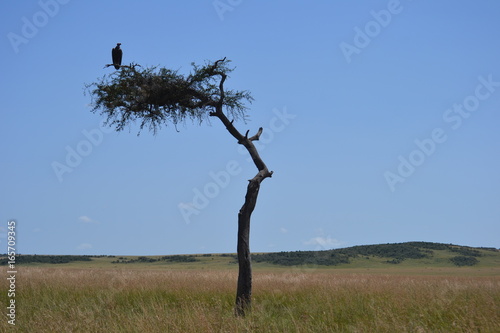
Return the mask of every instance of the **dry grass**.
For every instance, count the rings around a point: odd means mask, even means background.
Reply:
[[[252,313],[245,318],[235,318],[232,313],[237,272],[232,270],[152,270],[82,269],[25,267],[18,274],[16,301],[17,305],[17,332],[256,332],[500,332],[500,276],[443,276],[341,273],[335,271],[259,272],[254,273],[254,305]],[[2,282],[1,297],[4,305],[7,300],[6,283]],[[11,331],[5,318],[0,324],[0,331]]]

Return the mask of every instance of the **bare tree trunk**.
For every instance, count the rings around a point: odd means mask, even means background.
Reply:
[[[244,316],[251,306],[252,284],[252,279],[251,256],[249,245],[250,233],[250,218],[256,204],[261,182],[268,177],[272,177],[273,171],[268,171],[267,167],[260,157],[253,141],[259,140],[263,130],[261,127],[255,136],[248,138],[248,131],[244,136],[237,131],[229,120],[221,112],[212,115],[217,116],[226,126],[226,128],[234,137],[238,139],[238,143],[243,145],[248,151],[259,172],[254,178],[250,180],[248,185],[244,203],[238,214],[238,231],[237,252],[238,256],[239,270],[235,308],[235,314],[238,316]]]
[[[250,217],[255,207],[262,178],[259,173],[254,179],[250,180],[247,189],[247,193],[245,197],[245,202],[239,212],[238,217],[238,234],[237,251],[238,255],[239,271],[235,309],[235,314],[238,316],[244,316],[246,311],[251,307],[252,279],[251,255],[249,246],[250,224]]]
[[[224,98],[224,83],[227,77],[225,73],[217,73],[222,76],[219,84],[220,94],[220,99],[217,104],[215,112],[211,112],[210,116],[218,117],[225,126],[229,133],[241,144],[246,148],[259,172],[254,178],[249,181],[245,198],[245,202],[239,212],[238,217],[238,231],[237,252],[238,256],[239,270],[235,308],[235,314],[238,316],[244,316],[251,306],[252,286],[252,280],[251,257],[249,245],[250,227],[250,221],[251,215],[255,207],[261,182],[268,177],[272,177],[273,171],[269,171],[267,167],[261,158],[253,142],[258,140],[263,131],[262,126],[255,135],[249,138],[248,135],[249,131],[243,136],[234,126],[232,121],[230,121],[222,111]],[[219,61],[223,61],[225,58],[215,62],[213,68],[214,72]]]

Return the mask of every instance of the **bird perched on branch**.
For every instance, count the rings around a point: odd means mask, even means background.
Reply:
[[[117,45],[116,47],[112,49],[112,61],[115,68],[115,69],[119,69],[121,65],[123,52],[122,51],[120,47],[121,43],[117,43]]]

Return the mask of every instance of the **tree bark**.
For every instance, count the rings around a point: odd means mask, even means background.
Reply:
[[[249,246],[250,224],[250,217],[255,207],[261,182],[264,178],[259,174],[249,181],[245,198],[245,202],[239,212],[238,217],[238,237],[237,248],[239,268],[235,309],[235,314],[238,316],[244,316],[246,312],[251,306],[252,284],[252,278],[251,255]]]
[[[238,225],[237,252],[239,269],[235,307],[235,316],[244,316],[251,307],[252,291],[252,274],[250,245],[250,225],[251,215],[256,205],[261,182],[268,177],[272,177],[273,172],[268,170],[266,166],[260,157],[252,141],[258,140],[262,131],[261,127],[257,134],[251,138],[243,137],[238,142],[246,147],[259,171],[256,176],[249,181],[245,201],[238,214]]]
[[[251,306],[252,286],[252,277],[251,256],[249,244],[250,242],[250,223],[251,215],[256,205],[261,182],[268,177],[272,177],[273,171],[268,171],[268,168],[262,160],[253,142],[259,139],[263,129],[259,128],[258,134],[248,138],[248,131],[245,136],[238,132],[233,125],[222,112],[218,111],[210,115],[216,116],[226,125],[226,129],[238,140],[238,143],[245,146],[259,171],[256,176],[249,181],[245,201],[238,214],[238,227],[237,250],[239,269],[235,307],[235,315],[240,316],[244,316]]]
[[[248,138],[248,130],[244,136],[234,127],[233,122],[229,120],[223,112],[224,98],[224,83],[227,77],[225,73],[216,71],[217,64],[225,58],[215,62],[212,68],[213,73],[221,75],[221,80],[219,84],[220,94],[220,98],[218,102],[215,106],[215,111],[210,113],[210,115],[219,118],[231,135],[237,139],[238,143],[243,145],[249,153],[258,171],[257,175],[249,181],[244,203],[238,214],[238,231],[237,250],[239,269],[235,307],[235,315],[240,316],[244,316],[251,306],[252,286],[252,278],[251,255],[249,246],[250,232],[250,218],[256,204],[261,182],[268,177],[272,177],[273,171],[269,171],[267,167],[261,158],[253,142],[258,140],[263,131],[262,126],[254,136]]]

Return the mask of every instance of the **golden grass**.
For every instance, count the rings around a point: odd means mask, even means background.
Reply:
[[[235,318],[232,313],[237,274],[236,270],[163,270],[87,269],[24,267],[18,272],[16,297],[17,311],[17,332],[240,332],[500,332],[500,276],[399,275],[358,273],[331,270],[297,271],[257,271],[254,275],[254,302],[252,311],[246,318]],[[0,331],[5,332],[12,330],[5,317],[0,324]],[[4,305],[7,300],[6,283],[2,281],[1,296]]]

